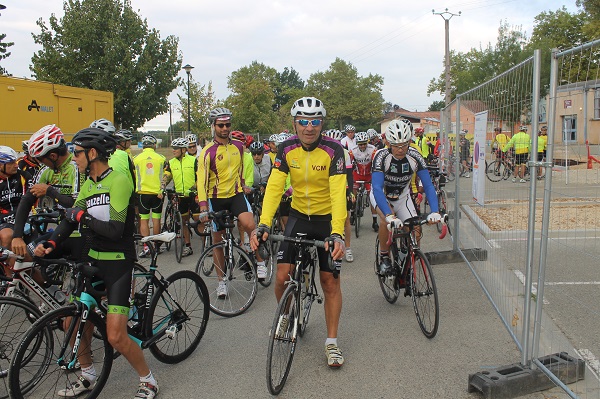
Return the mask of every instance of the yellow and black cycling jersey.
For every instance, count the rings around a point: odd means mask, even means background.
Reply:
[[[289,174],[294,193],[290,215],[309,220],[331,220],[332,232],[344,237],[344,225],[347,214],[346,207],[346,167],[343,147],[337,142],[327,137],[319,136],[318,140],[308,148],[304,148],[297,136],[293,136],[280,147],[266,189],[260,223],[270,226],[274,214],[280,202],[286,179]]]

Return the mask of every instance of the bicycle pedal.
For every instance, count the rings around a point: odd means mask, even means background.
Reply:
[[[317,303],[322,304],[323,302],[323,298],[320,296],[319,296],[317,298],[316,297]]]
[[[177,331],[177,327],[176,325],[172,325],[166,329],[165,334],[168,338],[173,339],[175,338]]]

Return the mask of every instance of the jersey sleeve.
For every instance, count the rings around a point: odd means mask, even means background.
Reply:
[[[263,207],[260,219],[260,224],[264,224],[270,227],[274,215],[279,205],[289,171],[289,167],[284,152],[283,145],[279,150],[276,156],[266,189],[263,201]]]
[[[199,158],[197,158],[198,162],[198,166],[196,175],[197,179],[198,202],[201,207],[208,207],[207,192],[208,174],[210,166],[210,155],[207,150],[208,147],[205,147],[202,151]]]
[[[346,204],[346,185],[347,181],[346,168],[346,161],[343,148],[340,145],[335,151],[331,161],[329,182],[330,184],[330,190],[332,226],[332,234],[338,234],[342,237],[344,237],[344,226],[347,215]]]

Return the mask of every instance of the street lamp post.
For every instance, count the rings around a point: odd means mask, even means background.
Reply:
[[[172,120],[172,103],[170,102],[168,102],[169,110],[169,118],[170,122],[169,127],[169,135],[172,142],[173,139]]]
[[[447,106],[450,102],[450,62],[449,39],[449,22],[452,17],[461,15],[460,11],[456,14],[449,12],[447,7],[444,12],[440,12],[436,13],[435,10],[431,10],[434,15],[440,15],[445,21],[445,105]]]
[[[195,68],[187,63],[183,68],[186,71],[187,75],[187,101],[188,123],[188,133],[191,133],[191,120],[190,93],[190,76],[191,70]]]

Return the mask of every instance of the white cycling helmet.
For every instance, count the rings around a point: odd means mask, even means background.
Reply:
[[[217,120],[231,120],[232,116],[232,114],[230,110],[221,106],[210,111],[208,118],[211,125],[214,125]]]
[[[64,136],[61,130],[56,125],[52,124],[53,125],[46,125],[32,135],[29,141],[29,152],[32,157],[39,157],[43,156],[51,150],[60,148],[61,146],[65,146]]]
[[[6,146],[0,146],[0,164],[11,164],[17,161],[17,154],[15,150],[10,147]]]
[[[313,97],[304,97],[295,101],[291,109],[291,115],[294,117],[298,116],[313,117],[326,117],[326,111],[324,107],[322,102],[318,99]]]
[[[413,130],[412,123],[405,119],[400,120],[395,120],[391,121],[387,128],[386,137],[387,141],[391,144],[402,144],[408,142],[412,139],[413,135]]]
[[[337,141],[341,141],[343,137],[344,137],[342,132],[338,130],[334,129],[331,129],[324,132],[322,134]]]
[[[187,148],[189,144],[188,139],[184,137],[179,137],[181,138],[175,138],[171,143],[171,147],[178,148],[182,148],[187,149]]]
[[[357,144],[360,143],[368,143],[369,139],[369,135],[365,132],[358,132],[357,134],[356,132],[355,140]]]
[[[268,139],[267,141],[270,142],[277,142],[279,134],[272,134]]]
[[[278,135],[276,140],[275,141],[276,144],[279,145],[283,143],[285,141],[289,139],[292,135],[288,133],[283,132]]]
[[[105,131],[109,133],[114,134],[116,130],[112,122],[104,118],[102,118],[92,122],[89,127],[92,128],[97,128]]]
[[[142,145],[156,145],[158,141],[157,140],[154,136],[149,134],[145,134],[142,138]]]
[[[373,139],[374,138],[379,135],[375,129],[369,128],[371,129],[368,129],[366,133],[367,133],[369,140]]]
[[[188,140],[188,145],[195,144],[197,143],[197,136],[193,134],[189,134],[186,136],[187,142]]]

